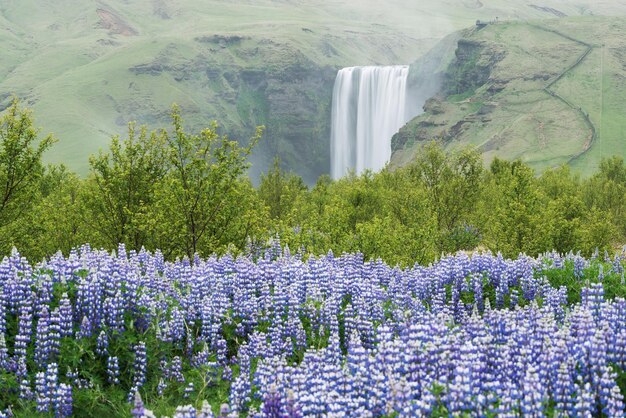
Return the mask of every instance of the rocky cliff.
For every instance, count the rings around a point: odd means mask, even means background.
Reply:
[[[200,116],[209,109],[220,124],[222,132],[244,141],[253,135],[256,127],[263,124],[267,129],[255,155],[257,171],[261,171],[275,155],[279,156],[287,168],[294,169],[308,182],[314,182],[317,177],[328,171],[329,151],[331,94],[336,73],[336,69],[328,65],[323,66],[315,63],[296,49],[287,44],[232,35],[214,35],[196,38],[196,55],[193,59],[177,57],[177,48],[172,47],[163,51],[154,60],[129,67],[128,71],[141,78],[151,77],[157,79],[163,76],[170,77],[183,88],[200,92],[200,99],[206,103],[205,108],[192,103],[187,104],[185,111],[195,113],[198,117],[191,116],[191,121],[197,121],[200,128]],[[122,126],[131,120],[154,124],[156,120],[145,118],[150,114],[144,105],[138,102],[127,102],[118,123]],[[166,122],[167,115],[162,114],[159,118]]]

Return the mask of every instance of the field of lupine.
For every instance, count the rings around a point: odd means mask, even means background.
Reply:
[[[122,246],[115,255],[82,247],[65,258],[60,254],[34,267],[15,252],[0,264],[0,416],[174,416],[178,417],[247,416],[280,417],[323,416],[333,417],[454,416],[624,416],[623,394],[626,389],[626,309],[623,255],[586,258],[574,255],[547,254],[536,259],[524,256],[512,261],[489,253],[449,256],[429,266],[402,270],[377,262],[364,262],[361,255],[307,257],[292,254],[276,245],[261,253],[243,257],[224,256],[169,263],[158,253],[127,253]]]

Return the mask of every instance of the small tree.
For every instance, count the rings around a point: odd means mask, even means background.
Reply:
[[[290,173],[285,173],[280,167],[280,159],[277,157],[274,161],[273,165],[266,174],[261,175],[261,179],[258,191],[259,195],[269,210],[269,214],[272,219],[277,219],[282,220],[290,213],[297,198],[300,194],[306,190],[306,186],[300,177]]]
[[[256,134],[247,146],[241,147],[238,143],[218,134],[215,124],[196,135],[185,132],[178,108],[174,106],[172,112],[174,132],[167,136],[167,159],[171,169],[159,186],[154,229],[161,232],[159,245],[171,255],[186,255],[191,258],[196,253],[208,254],[231,242],[233,228],[241,226],[237,218],[241,217],[246,208],[247,196],[242,195],[251,190],[243,186],[241,176],[248,167],[247,158],[262,134],[262,127],[258,128]]]
[[[28,212],[39,198],[39,183],[44,171],[41,159],[44,152],[50,148],[56,140],[50,134],[39,141],[38,137],[39,131],[33,127],[33,122],[30,111],[19,106],[19,100],[14,98],[11,105],[0,119],[0,227],[5,230],[1,234],[1,249],[5,252],[9,250],[14,240],[6,230],[12,223],[18,220]]]
[[[438,143],[432,142],[425,145],[416,162],[409,168],[410,176],[425,188],[429,200],[437,222],[438,238],[438,247],[439,251],[453,252],[477,244],[477,234],[470,222],[474,216],[476,206],[481,194],[481,186],[483,178],[483,169],[481,156],[475,149],[469,148],[462,149],[455,153],[447,154]]]
[[[91,176],[87,185],[84,196],[89,213],[87,219],[91,229],[97,231],[108,248],[117,248],[118,243],[126,243],[129,248],[139,250],[148,240],[146,213],[153,202],[155,185],[164,177],[168,170],[166,154],[166,135],[162,132],[148,133],[147,128],[143,127],[137,132],[134,124],[130,123],[128,130],[128,138],[122,141],[117,137],[113,137],[108,153],[101,152],[96,156],[90,156]]]

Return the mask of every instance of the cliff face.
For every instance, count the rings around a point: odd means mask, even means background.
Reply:
[[[65,164],[83,176],[89,172],[88,156],[108,147],[113,135],[126,135],[129,120],[148,125],[149,129],[167,128],[171,123],[169,115],[172,103],[179,105],[188,130],[197,131],[218,120],[221,132],[244,143],[253,134],[257,125],[266,125],[265,134],[252,157],[251,175],[255,178],[266,169],[275,155],[280,157],[285,168],[303,176],[309,184],[329,170],[330,107],[334,80],[338,70],[344,66],[405,63],[424,52],[447,28],[412,21],[408,24],[397,24],[394,11],[408,12],[403,4],[346,4],[339,2],[265,0],[254,2],[241,2],[182,0],[104,0],[96,2],[34,0],[27,3],[10,2],[0,8],[0,43],[3,53],[0,62],[0,109],[8,105],[11,93],[21,97],[37,116],[37,124],[61,139],[47,155],[47,162]],[[410,13],[418,18],[421,14],[414,10]]]
[[[286,165],[293,169],[298,168],[298,172],[308,183],[312,183],[321,175],[327,172],[330,158],[330,131],[332,91],[336,73],[335,69],[328,67],[319,67],[311,62],[285,67],[279,74],[269,74],[266,80],[267,85],[265,89],[253,90],[260,94],[259,101],[268,111],[266,120],[267,134],[267,144],[265,148],[268,156],[279,155]],[[250,120],[240,111],[242,119],[254,124],[254,120]]]
[[[182,89],[193,92],[195,100],[185,105],[185,112],[191,125],[200,128],[208,122],[202,119],[202,115],[208,113],[220,122],[222,132],[244,141],[253,135],[257,126],[263,125],[267,128],[254,156],[253,177],[257,177],[277,154],[286,167],[297,171],[307,182],[312,183],[328,170],[330,127],[330,111],[333,85],[337,68],[317,64],[292,47],[266,40],[256,40],[244,37],[215,35],[196,39],[197,51],[194,57],[179,56],[178,48],[172,47],[163,51],[152,61],[132,66],[128,70],[142,80],[170,78]],[[124,116],[117,121],[121,127],[131,120],[151,124],[167,124],[167,113],[161,111],[155,119],[148,107],[149,102],[127,101],[118,103]],[[141,88],[138,82],[134,87],[138,89],[137,94],[141,94]]]
[[[429,83],[431,93],[425,101],[423,107],[423,114],[418,116],[405,125],[392,139],[392,152],[400,151],[408,146],[433,139],[433,131],[446,128],[450,122],[450,111],[448,107],[449,101],[459,97],[468,98],[488,83],[492,85],[500,85],[501,81],[491,78],[493,70],[504,57],[506,52],[486,42],[471,39],[472,33],[467,30],[462,38],[453,38],[456,42],[453,57],[440,56],[441,63],[445,69],[432,77],[435,81]],[[445,131],[440,131],[438,137],[450,139],[458,133],[464,122],[458,120],[451,128]],[[450,45],[441,45],[435,49],[449,49]],[[421,65],[419,60],[416,65]]]
[[[494,46],[490,45],[486,42],[478,41],[470,39],[460,39],[455,53],[455,58],[448,68],[445,74],[443,89],[444,96],[448,96],[456,94],[466,94],[474,91],[489,81],[493,68],[501,61],[504,56],[505,52]]]
[[[443,72],[441,88],[423,105],[424,112],[407,123],[392,139],[392,168],[408,164],[416,158],[424,141],[437,140],[450,151],[466,146],[472,146],[479,150],[488,164],[496,156],[509,159],[520,159],[539,171],[567,163],[583,174],[593,172],[601,159],[617,153],[626,157],[626,148],[623,134],[626,122],[618,113],[626,111],[623,98],[626,93],[624,57],[619,54],[625,43],[625,19],[591,17],[532,23],[497,23],[465,33],[458,41],[454,56]]]
[[[441,36],[485,18],[539,19],[586,13],[623,15],[624,7],[612,2],[581,0],[587,7],[566,4],[561,0],[544,0],[536,9],[523,2],[485,2],[465,0],[440,0],[372,2],[322,2],[315,0],[274,0],[229,2],[222,0],[100,0],[96,2],[31,0],[27,2],[3,2],[0,12],[0,109],[8,104],[10,94],[19,95],[32,110],[44,131],[53,132],[60,140],[45,157],[48,163],[63,163],[84,176],[88,171],[88,156],[108,147],[112,135],[125,135],[129,119],[155,128],[168,127],[171,103],[178,103],[189,129],[200,130],[216,119],[231,137],[245,141],[258,123],[268,126],[252,169],[260,172],[276,152],[289,168],[304,176],[309,183],[329,168],[328,151],[331,93],[336,71],[345,66],[405,64],[424,54]],[[443,100],[438,112],[447,116],[426,121],[433,128],[395,141],[397,153],[409,143],[438,136],[444,131],[461,141],[478,142],[477,135],[452,128],[489,97],[481,96],[484,85],[497,91],[501,86],[519,84],[518,92],[528,92],[525,76],[540,79],[569,64],[557,59],[577,54],[576,43],[536,30],[514,31],[504,24],[490,25],[475,34],[461,33],[445,39],[438,47],[410,67],[410,114],[420,113],[425,100],[439,93],[443,98],[476,90],[466,99]],[[603,56],[596,48],[588,61],[599,63],[604,55],[608,77],[624,73],[614,52],[624,45],[607,43],[605,38],[625,39],[622,21],[587,24],[580,18],[557,20],[585,26],[594,45],[606,44]],[[508,55],[487,74],[490,58],[484,50],[501,45]],[[489,148],[496,148],[514,140],[509,132],[488,132]],[[547,120],[532,126],[524,120],[525,129],[539,132],[555,125]],[[603,117],[622,108],[618,97],[603,111]],[[458,58],[454,53],[458,39],[463,38]],[[621,89],[611,85],[604,99]],[[456,67],[441,66],[456,57]],[[524,63],[522,59],[538,61],[535,67]],[[511,65],[499,65],[514,56]],[[538,102],[536,98],[527,98],[526,103]],[[508,119],[509,126],[522,123]]]

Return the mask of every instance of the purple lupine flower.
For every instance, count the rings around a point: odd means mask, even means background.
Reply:
[[[229,403],[235,412],[243,412],[245,405],[251,401],[251,395],[250,372],[248,368],[243,368],[240,372],[239,376],[234,381],[231,386],[231,390],[229,398]]]
[[[4,332],[0,332],[0,371],[4,370],[8,372],[8,368],[9,358],[8,349],[6,345],[5,334]]]
[[[144,418],[146,414],[146,410],[145,408],[140,394],[139,391],[135,391],[133,397],[134,395],[134,400],[133,409],[131,410],[131,414],[133,418]]]
[[[555,406],[556,411],[560,412],[565,415],[572,415],[575,407],[573,396],[576,391],[576,387],[572,377],[572,373],[568,364],[563,362],[561,363],[557,373],[557,378],[555,386],[553,390],[553,397],[556,405]]]
[[[50,322],[48,306],[43,304],[39,313],[39,320],[37,321],[36,332],[35,336],[36,340],[34,359],[36,363],[40,368],[44,368],[50,354],[49,331]]]
[[[186,405],[184,406],[178,406],[175,411],[173,417],[176,418],[197,418],[197,412],[193,406],[191,405]]]
[[[89,338],[92,334],[92,324],[88,316],[83,316],[77,336],[79,338]]]
[[[235,363],[241,372],[232,382],[229,400],[232,414],[245,413],[255,416],[259,411],[245,409],[255,395],[260,402],[268,396],[268,386],[275,383],[281,402],[281,414],[288,414],[290,403],[298,413],[361,416],[368,413],[385,414],[429,415],[437,401],[431,391],[436,387],[446,388],[441,399],[468,413],[507,416],[542,413],[542,406],[553,404],[556,412],[573,416],[604,413],[613,416],[624,407],[614,374],[607,369],[610,364],[622,367],[626,362],[626,300],[606,300],[601,283],[587,286],[582,303],[565,308],[565,289],[553,289],[546,280],[533,280],[550,268],[562,268],[577,256],[545,255],[547,262],[523,256],[514,261],[487,254],[448,256],[428,267],[416,266],[409,270],[392,269],[378,261],[364,262],[361,255],[313,257],[304,262],[286,253],[274,261],[214,257],[166,264],[161,255],[130,252],[121,259],[83,246],[67,259],[54,258],[53,280],[75,280],[78,289],[75,307],[65,295],[49,314],[48,333],[51,353],[57,333],[62,338],[72,335],[73,324],[87,323],[77,331],[79,337],[94,337],[101,354],[106,346],[101,329],[112,339],[119,297],[123,317],[130,314],[139,332],[155,332],[148,326],[160,320],[160,338],[174,342],[185,355],[179,359],[206,373],[207,382],[214,383],[221,372],[229,380]],[[36,369],[29,374],[25,364],[35,364],[33,354],[42,343],[31,335],[33,311],[43,329],[46,305],[54,306],[47,276],[37,276],[37,281],[4,272],[8,268],[28,270],[17,260],[0,264],[0,289],[5,298],[0,305],[19,324],[14,353],[3,351],[0,333],[0,363],[4,352],[4,370],[15,374],[26,400]],[[508,296],[512,310],[493,310],[475,280],[486,277],[505,301]],[[221,326],[236,327],[237,337],[247,342],[230,359]],[[141,349],[138,345],[132,379],[131,399],[145,380],[145,366],[141,367]],[[530,297],[542,297],[542,308],[537,301],[520,308],[515,302],[517,285]],[[178,360],[164,361],[163,384],[178,377]],[[42,404],[45,400],[47,366],[34,386]],[[305,352],[300,365],[272,355],[291,354],[294,347]],[[476,303],[474,315],[459,298],[461,292],[473,292]],[[107,375],[114,383],[118,370],[117,358],[107,356]],[[88,385],[73,372],[66,377],[78,388]],[[47,408],[61,410],[61,401],[52,396]],[[207,347],[193,353],[197,334]],[[451,300],[446,300],[446,286],[458,290]],[[56,394],[66,389],[57,377]],[[258,324],[268,324],[267,334],[259,331]],[[251,364],[262,358],[252,376]],[[478,304],[482,299],[486,305],[481,315]],[[311,331],[307,341],[303,320]],[[217,353],[219,364],[209,360]],[[318,345],[306,348],[311,339]],[[252,383],[260,390],[252,394]]]
[[[265,397],[262,406],[262,410],[264,417],[269,418],[282,418],[282,404],[281,397],[279,393],[270,391]]]
[[[197,353],[191,357],[190,365],[194,368],[198,368],[209,363],[209,351],[207,346],[206,343],[202,350]]]
[[[226,366],[223,368],[222,375],[222,379],[229,382],[232,381],[233,376],[233,372],[231,367],[230,366]]]
[[[217,355],[217,359],[220,364],[227,364],[227,344],[222,335],[220,334],[216,340],[215,339],[215,343],[214,350],[215,350]]]
[[[103,357],[107,355],[108,353],[108,338],[106,333],[103,329],[99,334],[96,341],[96,353],[101,356]]]
[[[118,358],[115,356],[109,356],[107,362],[107,379],[110,384],[115,385],[119,384],[119,369]]]
[[[66,378],[70,381],[77,385],[78,385],[79,378],[79,374],[77,370],[76,369],[72,370],[72,369],[68,367],[68,369],[66,373]]]
[[[36,383],[35,381],[36,390],[37,412],[48,412],[53,405],[57,411],[58,393],[58,388],[57,384],[58,376],[58,371],[56,363],[49,363],[45,372],[38,372],[36,375]]]
[[[30,344],[32,331],[32,320],[33,318],[31,305],[30,303],[26,303],[20,307],[19,312],[18,332],[15,338],[14,351],[15,358],[26,358],[27,350],[27,346]]]
[[[68,294],[64,292],[59,303],[60,333],[60,337],[68,337],[72,335],[73,331],[73,312],[71,303],[67,295]]]
[[[168,386],[164,379],[162,378],[161,377],[157,386],[157,392],[159,396],[163,396],[164,393]]]
[[[186,328],[184,324],[184,316],[181,310],[177,306],[172,310],[171,319],[168,323],[169,329],[169,336],[172,341],[180,341],[184,339],[186,332]]]
[[[599,389],[598,391],[600,404],[602,408],[602,412],[607,416],[618,416],[624,412],[624,408],[623,397],[617,384],[617,375],[608,366],[604,366],[599,381]]]
[[[4,336],[6,332],[6,323],[7,309],[5,306],[5,300],[7,299],[5,295],[4,288],[1,284],[0,286],[0,335]]]
[[[106,298],[104,302],[104,315],[107,326],[111,329],[113,333],[122,333],[124,330],[124,320],[123,316],[124,310],[124,302],[120,290],[119,289],[111,296]]]
[[[182,372],[182,359],[178,356],[173,357],[167,374],[167,378],[172,379],[180,383],[184,383],[185,379]]]
[[[200,411],[198,411],[197,416],[196,418],[214,418],[214,415],[209,404],[206,400],[204,400]]]
[[[72,393],[72,389],[71,385],[61,383],[57,389],[55,404],[55,417],[68,417],[72,416],[73,409],[72,408],[73,400]]]
[[[583,384],[579,382],[578,386],[576,403],[574,409],[574,416],[581,417],[592,417],[597,415],[597,411],[595,405],[595,397],[591,389],[591,385],[588,383]]]
[[[142,341],[134,347],[135,357],[133,365],[133,387],[137,390],[142,387],[145,382],[147,370],[147,358],[146,347],[145,342]]]
[[[37,411],[42,413],[49,411],[51,400],[47,387],[46,382],[46,374],[43,372],[38,372],[35,376],[35,386],[37,406]]]
[[[51,313],[50,317],[50,321],[48,331],[48,340],[49,350],[48,359],[50,360],[56,361],[59,354],[60,348],[60,343],[61,335],[59,310],[57,306]]]
[[[194,386],[193,382],[189,382],[184,391],[184,398],[189,398],[193,393],[195,389],[194,390]]]
[[[230,409],[228,405],[229,404],[222,404],[220,407],[220,411],[218,417],[219,418],[228,418],[228,417],[230,413]]]
[[[522,415],[527,417],[538,418],[544,416],[544,403],[546,399],[545,391],[539,378],[538,372],[533,365],[529,365],[523,384],[523,390],[520,407]]]
[[[26,357],[19,357],[17,363],[16,377],[20,380],[20,389],[19,398],[27,400],[32,399],[34,394],[32,393],[31,386],[28,374],[26,362]]]

